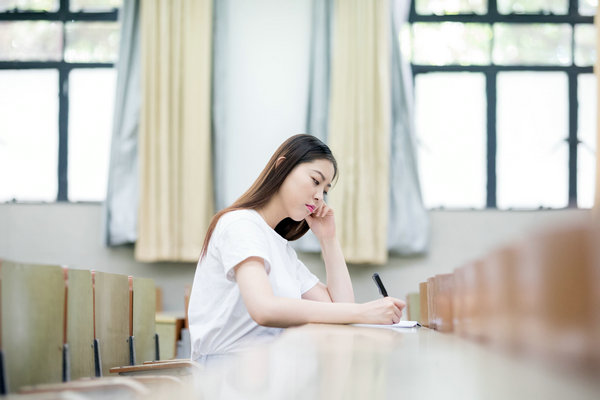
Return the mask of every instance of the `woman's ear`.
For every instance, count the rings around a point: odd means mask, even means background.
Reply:
[[[279,157],[276,161],[275,168],[279,167],[279,166],[284,159],[285,161],[285,157],[283,156]]]

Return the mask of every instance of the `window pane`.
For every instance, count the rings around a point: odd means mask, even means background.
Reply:
[[[70,0],[70,10],[74,12],[83,11],[109,11],[115,8],[121,7],[123,0]]]
[[[575,26],[575,41],[576,45],[575,50],[575,64],[579,66],[590,66],[594,65],[596,58],[596,30],[593,24],[580,24]]]
[[[486,24],[469,24],[450,22],[441,23],[413,23],[413,63],[418,64],[444,65],[453,64],[476,64],[490,64],[490,53],[491,31],[490,26]]]
[[[0,0],[0,12],[8,10],[12,10],[16,9],[20,11],[43,11],[54,12],[59,9],[59,0]]]
[[[68,198],[72,201],[100,201],[104,200],[106,193],[110,140],[111,136],[115,86],[116,82],[116,71],[112,69],[76,69],[71,72],[69,82],[69,150],[68,173],[69,189]]]
[[[20,21],[18,22],[0,22],[0,61],[60,61],[62,57],[62,34],[61,23],[57,22],[41,21]]]
[[[55,201],[57,193],[58,121],[58,72],[54,70],[2,70],[0,74],[0,143],[0,202],[14,199],[26,201]]]
[[[493,59],[495,64],[506,65],[524,64],[529,65],[571,65],[571,27],[567,24],[509,24],[499,23],[494,25],[494,40]]]
[[[451,1],[429,0],[415,0],[415,10],[417,14],[429,15],[434,14],[438,15],[451,14],[468,13],[483,14],[487,13],[487,0],[455,0]]]
[[[589,16],[593,16],[596,15],[598,3],[598,0],[579,0],[579,13],[583,15]]]
[[[518,14],[537,14],[541,13],[546,14],[568,14],[568,0],[497,0],[498,12],[502,14],[509,14],[513,13]]]
[[[581,74],[578,78],[578,102],[579,106],[578,125],[578,137],[581,142],[578,147],[578,206],[584,208],[592,208],[594,201],[595,182],[596,174],[596,157],[597,141],[596,137],[597,127],[597,83],[595,75],[591,74]]]
[[[568,202],[568,146],[565,140],[568,136],[568,82],[566,74],[559,72],[505,72],[498,74],[497,83],[497,204],[499,208],[537,208],[541,206],[556,208],[566,207]]]
[[[416,75],[415,86],[416,102],[415,106],[418,147],[418,159],[425,206],[429,208],[441,207],[460,208],[484,208],[486,203],[486,143],[485,139],[486,119],[485,76],[478,73],[429,73]]]
[[[118,54],[119,38],[119,24],[115,22],[74,22],[66,24],[66,32],[67,38],[66,42],[65,61],[70,62],[116,62]]]

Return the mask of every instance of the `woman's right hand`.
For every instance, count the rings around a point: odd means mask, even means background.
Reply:
[[[403,300],[391,297],[385,297],[373,301],[361,304],[361,323],[372,324],[394,324],[400,321],[403,309],[405,308],[406,304]]]

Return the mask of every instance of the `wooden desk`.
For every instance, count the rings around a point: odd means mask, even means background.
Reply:
[[[241,355],[219,368],[207,369],[196,385],[205,394],[205,398],[284,399],[474,399],[600,399],[600,382],[589,372],[578,372],[517,356],[510,356],[451,334],[445,334],[425,328],[418,328],[395,331],[387,329],[329,325],[308,325],[290,329],[271,344],[259,347]]]
[[[184,317],[178,314],[166,313],[162,312],[155,315],[155,329],[159,336],[159,340],[160,360],[167,360],[175,358],[177,353],[177,342],[180,338],[182,329],[184,325]]]

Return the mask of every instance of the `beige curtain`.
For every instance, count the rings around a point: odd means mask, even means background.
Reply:
[[[206,229],[213,213],[210,114],[212,21],[212,0],[142,0],[141,12],[142,101],[139,138],[140,201],[139,208],[138,237],[135,252],[136,259],[142,261],[197,261]]]
[[[347,261],[354,263],[371,263],[382,264],[387,261],[387,228],[389,208],[389,153],[391,108],[389,1],[385,0],[336,0],[332,51],[331,92],[328,141],[339,164],[340,178],[330,195],[330,202],[335,211],[338,234]]]

